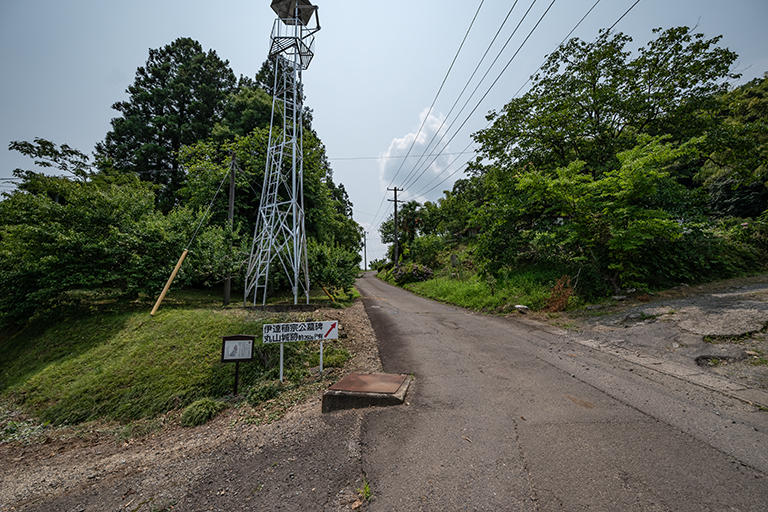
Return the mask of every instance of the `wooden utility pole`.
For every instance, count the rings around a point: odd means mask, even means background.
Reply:
[[[394,200],[389,200],[390,202],[394,202],[394,233],[395,237],[394,248],[394,263],[395,267],[399,267],[399,253],[398,230],[398,223],[397,208],[398,202],[404,202],[402,201],[398,201],[397,196],[398,189],[401,193],[404,189],[399,189],[396,187],[393,189],[386,189],[389,191],[394,191]]]
[[[228,222],[230,229],[230,233],[233,228],[234,220],[234,208],[235,186],[236,164],[236,157],[234,151],[231,152],[231,161],[229,194],[228,217]],[[228,273],[227,277],[224,282],[223,301],[223,305],[227,306],[230,302],[231,292],[231,275]]]

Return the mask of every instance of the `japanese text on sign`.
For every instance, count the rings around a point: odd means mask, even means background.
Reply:
[[[267,324],[263,325],[263,343],[282,343],[291,342],[325,340],[338,338],[338,322],[332,321],[324,322],[305,322],[274,324]]]

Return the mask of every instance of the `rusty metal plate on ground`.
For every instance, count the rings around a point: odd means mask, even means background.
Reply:
[[[385,393],[392,394],[396,393],[407,377],[406,375],[392,374],[351,374],[346,376],[328,389],[339,391],[374,393]]]

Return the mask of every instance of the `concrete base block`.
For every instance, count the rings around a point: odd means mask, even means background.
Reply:
[[[336,384],[324,392],[322,400],[322,413],[332,412],[338,410],[372,407],[380,407],[398,405],[404,403],[406,394],[411,380],[410,376],[403,375],[404,379],[395,392],[358,391],[351,389],[333,389],[340,387]],[[367,387],[375,389],[375,385]]]

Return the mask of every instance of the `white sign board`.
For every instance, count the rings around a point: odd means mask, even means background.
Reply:
[[[303,322],[276,324],[267,324],[263,325],[263,343],[280,343],[306,341],[321,341],[331,339],[338,339],[338,322],[334,321],[325,321],[323,322]]]
[[[308,341],[320,341],[320,371],[322,374],[323,368],[323,340],[338,339],[338,321],[311,322],[302,322],[275,324],[267,324],[263,325],[263,343],[280,343],[280,381],[283,381],[283,343],[289,342]]]

